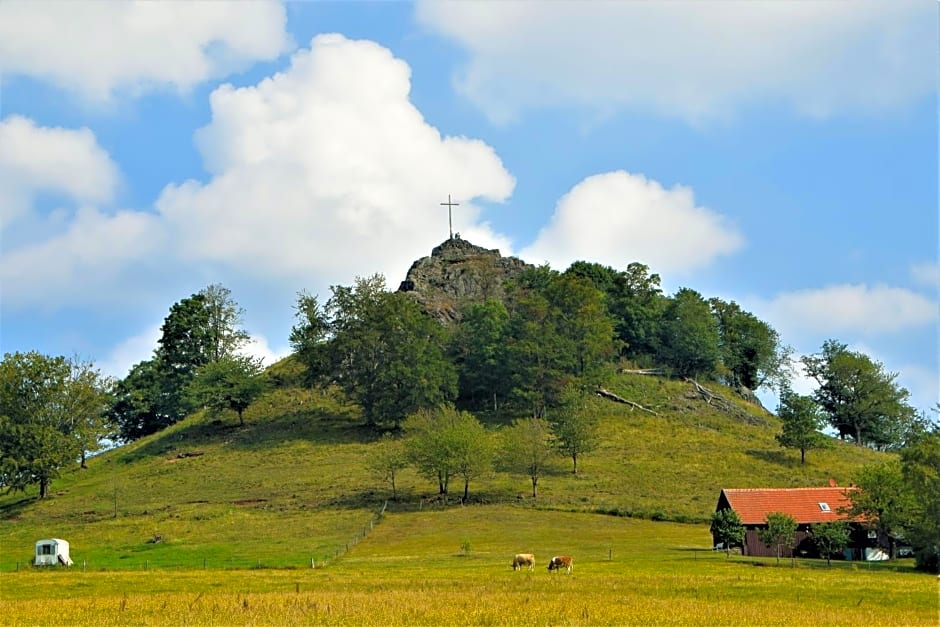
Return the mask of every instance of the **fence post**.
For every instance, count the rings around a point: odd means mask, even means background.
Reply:
[[[19,570],[19,563],[17,560],[16,565],[16,572],[20,571]]]
[[[83,573],[86,572],[87,561],[85,560],[83,560],[82,565],[82,571]]]
[[[315,567],[315,563],[314,558],[311,558],[310,561],[310,565],[311,569],[314,569]]]

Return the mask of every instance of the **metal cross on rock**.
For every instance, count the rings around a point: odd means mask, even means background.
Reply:
[[[452,207],[459,206],[459,203],[451,202],[451,196],[452,195],[448,194],[448,202],[439,204],[443,206],[448,206],[449,229],[450,239],[454,239],[452,224]]]

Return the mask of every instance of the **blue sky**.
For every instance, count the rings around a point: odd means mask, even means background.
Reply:
[[[926,410],[938,402],[938,298],[937,11],[936,2],[431,2],[231,2],[7,2],[0,6],[0,340],[3,352],[32,350],[89,358],[114,377],[151,354],[170,305],[212,283],[223,283],[245,310],[245,326],[268,363],[286,354],[297,291],[329,296],[329,287],[380,271],[393,289],[413,262],[447,237],[447,214],[439,203],[454,196],[454,228],[467,240],[562,270],[574,259],[587,259],[620,268],[639,260],[661,275],[667,294],[683,287],[737,302],[774,326],[798,355],[815,352],[832,337],[879,360],[910,390],[915,407]]]

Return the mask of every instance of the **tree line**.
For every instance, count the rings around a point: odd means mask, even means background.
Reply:
[[[361,407],[367,424],[384,428],[412,428],[422,411],[444,420],[440,407],[455,407],[454,411],[497,411],[507,416],[542,421],[546,434],[570,455],[576,472],[578,456],[590,450],[592,427],[574,420],[571,399],[599,388],[624,364],[637,369],[651,368],[675,377],[723,383],[746,394],[765,386],[780,389],[781,444],[806,452],[828,441],[819,431],[826,426],[855,443],[881,449],[901,448],[927,431],[930,421],[910,408],[907,391],[879,363],[837,341],[827,340],[820,352],[800,358],[805,370],[819,384],[812,396],[800,396],[788,388],[793,352],[770,325],[732,301],[706,297],[687,287],[665,296],[658,276],[642,263],[630,263],[624,271],[578,260],[562,273],[545,266],[531,267],[506,285],[505,297],[466,304],[457,323],[447,327],[433,318],[407,293],[387,291],[382,275],[356,279],[352,286],[333,285],[327,300],[300,291],[295,306],[296,322],[289,334],[294,359],[303,367],[302,385],[336,386]],[[171,306],[152,357],[133,366],[125,379],[111,382],[86,363],[33,353],[5,355],[0,373],[0,485],[14,490],[38,483],[42,495],[59,469],[77,461],[109,440],[130,441],[168,427],[197,409],[241,414],[270,382],[259,361],[243,354],[249,336],[242,326],[243,312],[225,286],[213,285]],[[450,473],[439,477],[446,488]],[[94,398],[82,405],[75,398]]]

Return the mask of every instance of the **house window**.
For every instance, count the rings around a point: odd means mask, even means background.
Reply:
[[[822,512],[831,512],[831,509],[827,502],[819,502],[818,504]]]

